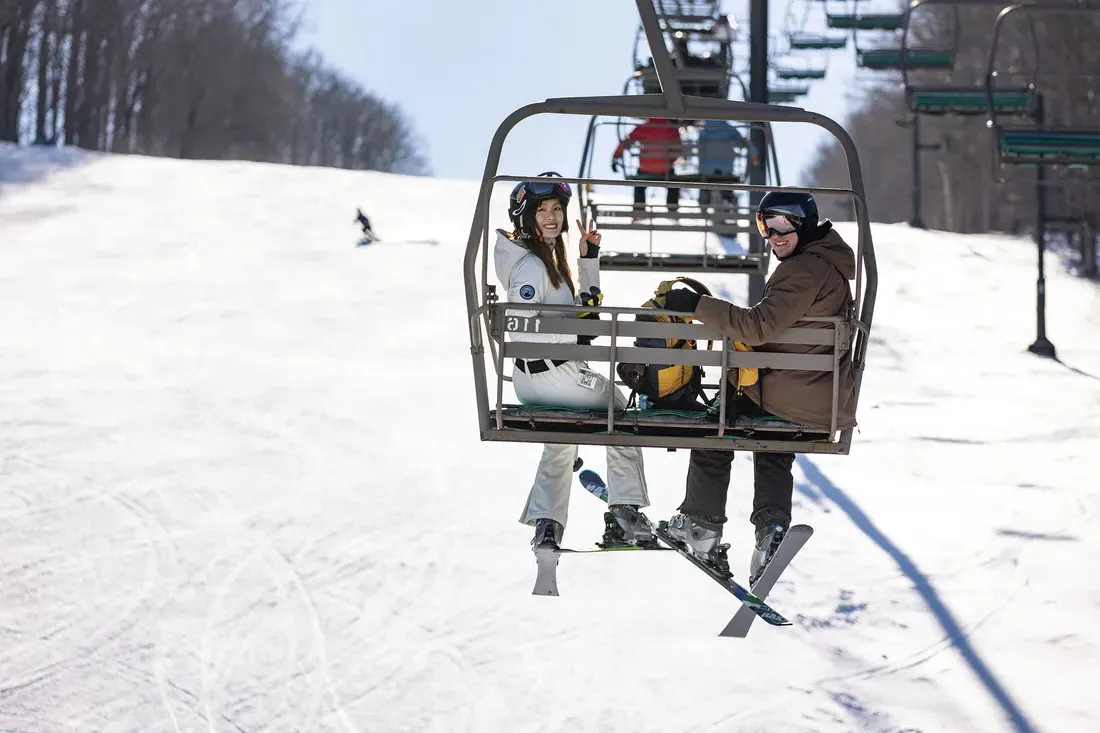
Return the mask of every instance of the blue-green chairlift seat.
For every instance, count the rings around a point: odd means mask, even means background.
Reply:
[[[831,36],[812,34],[791,34],[788,39],[790,48],[794,50],[829,50],[842,49],[847,46],[848,36]]]
[[[1050,130],[1028,129],[999,129],[998,134],[998,148],[1002,162],[1022,164],[1052,164],[1082,166],[1100,166],[1100,130]]]
[[[905,14],[831,14],[826,15],[828,28],[850,30],[900,30],[904,23]]]
[[[905,54],[904,67],[910,69],[951,69],[954,64],[954,54],[948,50],[920,49],[908,49]],[[902,49],[889,49],[871,49],[858,51],[857,62],[860,67],[869,69],[884,70],[902,69],[903,59]]]
[[[970,89],[927,88],[911,88],[906,91],[910,110],[925,114],[979,115],[988,113],[988,96],[984,90]],[[1028,114],[1034,109],[1036,97],[1032,89],[1006,90],[993,91],[993,100],[996,112],[1004,114]]]

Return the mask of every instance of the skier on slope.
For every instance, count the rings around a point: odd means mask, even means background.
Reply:
[[[377,235],[373,232],[369,218],[363,213],[361,209],[357,208],[357,214],[356,221],[361,226],[364,237],[369,243],[378,239]]]
[[[855,253],[826,220],[820,222],[816,204],[811,194],[769,191],[759,203],[755,221],[762,236],[770,242],[773,254],[780,263],[766,284],[760,302],[747,308],[685,289],[672,290],[666,297],[666,309],[692,313],[695,320],[714,327],[732,340],[745,342],[759,351],[794,353],[831,353],[831,346],[768,343],[795,323],[807,316],[848,316],[853,301],[848,281],[856,275]],[[669,534],[683,542],[698,558],[727,569],[726,546],[721,544],[733,451],[691,450],[684,501],[669,522]],[[727,417],[771,415],[829,431],[833,390],[831,373],[795,370],[764,370],[759,380],[726,408]],[[750,585],[755,582],[775,552],[791,522],[794,453],[756,453],[754,457],[755,491],[750,521],[754,524],[756,542],[750,564]],[[842,357],[838,404],[838,428],[854,427],[854,381],[849,353]],[[825,327],[829,324],[806,323],[807,327]],[[736,380],[736,368],[729,373]]]
[[[500,282],[506,287],[508,303],[524,304],[524,309],[508,309],[506,314],[524,317],[573,317],[571,313],[538,310],[538,304],[573,305],[598,305],[602,298],[599,292],[599,245],[602,237],[591,222],[588,230],[578,219],[580,294],[574,282],[567,258],[564,236],[567,230],[567,208],[572,195],[569,184],[552,179],[561,175],[550,172],[515,186],[508,202],[513,233],[498,230],[494,251],[495,270]],[[625,409],[627,399],[606,377],[588,370],[586,362],[536,359],[516,359],[512,377],[514,390],[521,403],[603,410],[608,406],[608,392],[613,389],[616,409]],[[579,450],[575,445],[546,444],[520,522],[535,526],[532,548],[559,548],[566,522],[573,468]],[[649,505],[641,449],[634,447],[607,447],[609,482],[604,541],[632,544],[653,542],[652,526],[640,509]],[[592,337],[559,334],[509,333],[508,338],[518,341],[560,343],[590,342]]]

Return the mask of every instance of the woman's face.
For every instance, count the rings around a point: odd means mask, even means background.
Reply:
[[[540,202],[535,214],[535,220],[539,237],[545,240],[552,240],[563,233],[564,215],[560,202],[556,199],[547,199]]]

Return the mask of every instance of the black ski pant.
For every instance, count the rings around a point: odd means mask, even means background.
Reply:
[[[647,187],[637,185],[634,189],[634,206],[635,210],[641,210],[645,208]],[[666,195],[666,206],[669,208],[678,208],[678,204],[680,193],[680,188],[668,188]],[[671,169],[667,174],[640,174],[636,177],[643,180],[646,178],[658,179],[667,178],[671,179],[674,174]]]
[[[701,517],[708,517],[725,522],[727,497],[735,451],[691,450],[690,455],[685,498],[678,511]],[[790,522],[793,493],[793,465],[795,457],[794,453],[772,453],[756,452],[754,458],[754,487],[753,508],[749,519],[755,524],[759,517],[775,522],[774,513],[779,512]],[[731,415],[765,416],[769,414],[746,397],[741,397],[730,403]]]

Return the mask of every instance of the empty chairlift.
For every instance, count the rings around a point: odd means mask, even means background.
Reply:
[[[779,104],[788,104],[796,101],[809,93],[809,86],[804,84],[798,85],[771,83],[768,88],[768,94],[769,102]]]
[[[930,84],[922,83],[920,70],[940,71],[940,67],[935,64],[906,63],[900,65],[908,109],[915,114],[971,116],[987,114],[989,100],[984,89],[976,84],[947,86],[937,82],[942,73],[936,75],[936,82]],[[940,15],[939,22],[950,23],[950,32],[944,33],[941,26],[937,26],[937,35],[945,40],[938,50],[944,57],[940,61],[953,60],[958,51],[961,31],[960,6],[969,5],[1004,5],[998,0],[911,0],[906,14],[901,37],[901,52],[907,58],[919,52],[928,57],[938,49],[914,48],[910,43],[917,31],[919,20],[923,15],[918,10],[930,6],[950,6],[951,12]],[[1034,108],[1035,96],[1032,89],[1023,87],[999,90],[993,100],[999,111],[1008,114],[1028,114]]]
[[[793,50],[837,50],[846,48],[848,40],[848,35],[827,35],[798,32],[794,32],[787,35],[789,47]]]
[[[897,31],[901,29],[904,22],[904,14],[894,11],[889,12],[861,10],[859,0],[844,4],[842,11],[833,10],[826,4],[826,24],[828,28],[837,30],[858,31]],[[866,3],[862,6],[866,8]]]
[[[987,109],[994,148],[994,178],[1003,181],[1002,173],[1004,165],[1050,165],[1068,168],[1090,169],[1100,165],[1100,122],[1090,110],[1094,105],[1089,102],[1091,90],[1095,89],[1100,70],[1084,62],[1076,73],[1064,68],[1043,68],[1044,50],[1036,34],[1034,22],[1027,24],[1033,44],[1034,67],[1019,71],[1001,70],[998,66],[1004,28],[1010,18],[1028,13],[1061,13],[1065,23],[1082,14],[1100,18],[1100,6],[1069,5],[1050,3],[1039,3],[1031,5],[1012,5],[1001,11],[994,24],[986,74]],[[1071,108],[1057,110],[1061,124],[1048,124],[1044,89],[1057,84],[1066,95],[1066,84],[1080,90],[1078,103]],[[1007,115],[996,99],[1004,94],[1018,92],[1021,86],[1033,96],[1033,104],[1024,120],[1017,114]]]
[[[817,80],[826,78],[827,68],[825,64],[817,64],[791,59],[777,63],[775,67],[775,76],[780,80]]]

